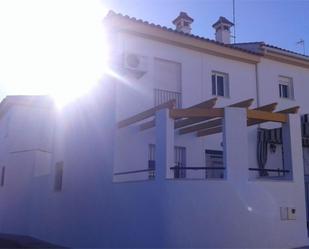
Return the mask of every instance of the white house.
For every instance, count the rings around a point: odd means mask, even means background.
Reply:
[[[195,20],[183,12],[173,21],[175,30],[110,12],[103,22],[108,31],[110,44],[110,71],[93,92],[57,113],[47,97],[7,97],[0,106],[1,145],[0,212],[0,232],[25,234],[70,247],[183,247],[291,248],[308,244],[306,197],[309,179],[305,178],[309,170],[308,129],[307,116],[309,105],[307,98],[309,75],[309,57],[259,42],[230,44],[230,28],[234,25],[222,16],[214,25],[216,41],[192,35],[191,23]]]

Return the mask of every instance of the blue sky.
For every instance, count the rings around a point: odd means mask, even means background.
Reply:
[[[307,50],[309,50],[309,0],[235,0],[236,20],[236,42],[259,41],[264,41],[267,43],[298,52],[303,53],[303,48],[295,43],[302,38],[307,42]],[[101,1],[109,8],[119,12],[146,20],[169,27],[173,27],[171,21],[177,16],[180,11],[186,11],[194,20],[192,33],[210,38],[214,38],[214,31],[211,25],[217,20],[219,16],[224,16],[232,21],[233,14],[232,7],[233,0],[127,0],[114,0],[108,1]]]
[[[6,95],[33,94],[50,94],[64,100],[73,99],[89,90],[91,86],[99,81],[103,73],[105,48],[102,20],[110,9],[131,16],[169,27],[173,27],[172,20],[182,11],[187,12],[194,20],[192,33],[209,38],[214,38],[214,31],[211,26],[220,16],[224,16],[232,21],[232,0],[0,0],[0,99]],[[309,0],[235,0],[236,6],[236,42],[261,41],[287,49],[302,53],[303,48],[295,43],[301,39],[305,39],[307,55],[309,53]]]

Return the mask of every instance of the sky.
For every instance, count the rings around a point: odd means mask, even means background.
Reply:
[[[80,96],[98,82],[102,76],[107,46],[104,37],[104,28],[101,21],[111,8],[116,12],[135,17],[169,27],[173,27],[172,20],[182,11],[187,12],[194,20],[191,33],[213,39],[214,31],[211,26],[221,15],[233,21],[233,0],[0,0],[0,99],[6,95],[33,94],[50,94],[67,101],[71,97]],[[309,0],[235,0],[236,34],[236,42],[263,41],[270,44],[301,53],[303,53],[303,47],[295,43],[301,39],[305,40],[306,54],[309,55]]]
[[[235,0],[236,39],[236,42],[262,41],[298,52],[303,53],[303,48],[295,43],[301,39],[306,40],[309,54],[309,0]],[[233,0],[141,0],[132,0],[128,1],[118,0],[105,1],[107,7],[121,13],[133,16],[169,27],[173,27],[172,20],[178,15],[180,11],[186,11],[194,20],[192,33],[214,39],[214,29],[210,26],[218,20],[219,16],[224,16],[233,22]]]

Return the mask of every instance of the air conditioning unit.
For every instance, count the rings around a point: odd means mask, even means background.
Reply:
[[[124,69],[125,69],[131,73],[132,73],[137,76],[141,77],[142,76],[147,72],[148,68],[148,58],[145,56],[140,55],[133,53],[125,53],[124,56]]]

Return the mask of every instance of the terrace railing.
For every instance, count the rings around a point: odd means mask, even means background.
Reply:
[[[260,173],[260,177],[271,177],[275,176],[279,177],[283,177],[288,176],[286,175],[290,173],[290,170],[281,169],[281,168],[276,169],[274,168],[270,169],[254,168],[249,168],[249,171],[256,171]],[[274,173],[274,175],[269,175],[270,173]]]
[[[182,97],[181,92],[171,91],[160,89],[154,89],[154,105],[156,106],[174,99],[176,102],[176,108],[181,108],[182,104]]]
[[[177,166],[171,167],[169,168],[174,171],[174,175],[179,175],[179,172],[184,171],[205,171],[205,173],[203,177],[201,178],[208,179],[221,179],[225,178],[225,172],[226,168],[224,167],[182,167],[175,165]],[[177,178],[187,178],[185,177],[174,177]],[[213,174],[215,172],[219,172],[219,174]],[[208,174],[210,173],[208,172],[212,172],[212,174]],[[183,174],[186,175],[188,174]]]

